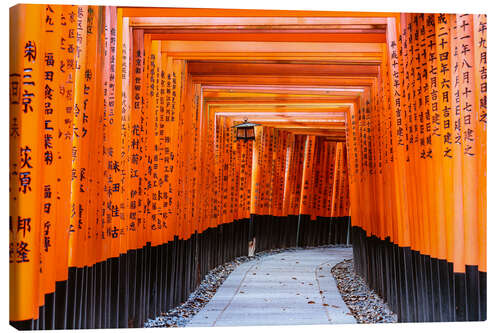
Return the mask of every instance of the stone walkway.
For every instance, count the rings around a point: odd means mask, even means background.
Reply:
[[[357,322],[345,304],[337,288],[336,283],[330,272],[332,267],[345,259],[352,258],[352,248],[314,248],[282,253],[265,257],[257,261],[253,261],[242,264],[228,277],[211,300],[191,321],[186,327],[233,326],[281,325],[341,324],[353,324]]]

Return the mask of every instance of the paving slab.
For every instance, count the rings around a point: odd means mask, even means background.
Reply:
[[[280,325],[345,324],[353,324],[357,322],[345,304],[337,288],[336,283],[330,272],[331,268],[343,260],[352,258],[352,248],[315,248],[313,249],[298,249],[264,257],[258,260],[244,263],[237,267],[227,278],[207,305],[193,317],[187,327]]]

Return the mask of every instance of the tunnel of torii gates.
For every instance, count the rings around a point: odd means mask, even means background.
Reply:
[[[154,8],[54,5],[16,5],[10,13],[10,323],[20,329],[135,327],[185,301],[210,269],[249,252],[277,248],[352,243],[356,270],[387,302],[401,322],[486,320],[486,15]],[[236,141],[233,126],[246,118],[258,124],[255,141]]]

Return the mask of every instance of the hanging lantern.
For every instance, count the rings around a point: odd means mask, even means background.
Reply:
[[[236,128],[236,139],[239,140],[244,140],[245,142],[249,140],[255,140],[255,132],[254,127],[256,126],[260,126],[260,124],[250,123],[246,118],[243,123],[236,125],[235,125],[231,127]]]

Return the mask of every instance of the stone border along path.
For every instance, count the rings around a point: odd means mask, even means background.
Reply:
[[[334,265],[344,260],[352,258],[352,248],[332,246],[304,249],[292,249],[243,263],[236,268],[222,284],[208,304],[187,323],[186,327],[231,326],[284,325],[339,324],[353,324],[357,322],[344,302],[337,288],[336,283],[330,272]]]
[[[348,259],[336,264],[331,270],[332,275],[337,281],[337,285],[343,299],[358,323],[393,323],[397,322],[397,315],[389,309],[388,305],[384,301],[377,293],[369,288],[364,279],[355,273],[352,259]]]

